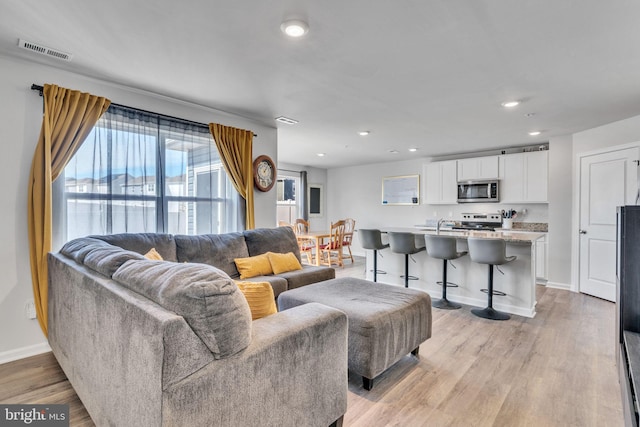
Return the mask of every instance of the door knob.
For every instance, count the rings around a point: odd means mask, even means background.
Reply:
[[[579,234],[587,234],[587,231],[585,230],[581,230],[583,229],[579,230]]]

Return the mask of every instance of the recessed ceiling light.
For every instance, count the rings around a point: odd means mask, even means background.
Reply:
[[[536,136],[541,134],[541,131],[532,131],[528,133],[530,136]]]
[[[357,133],[361,136],[366,136],[370,134],[370,131],[366,130],[362,131],[360,131]]]
[[[518,106],[520,103],[520,101],[519,101],[513,100],[515,101],[506,101],[501,104],[503,107],[508,108],[512,108]]]
[[[419,149],[415,148],[409,148],[409,151],[411,152],[415,152]]]
[[[317,153],[317,156],[322,157],[323,157],[327,154],[325,153]]]
[[[278,116],[280,117],[275,118],[275,120],[282,123],[291,125],[299,123],[298,122],[298,121],[294,119],[289,118],[282,116]]]
[[[308,32],[309,28],[308,24],[301,20],[292,19],[285,21],[281,24],[281,29],[287,36],[295,38],[303,36]]]
[[[389,153],[393,154],[397,154],[400,152],[397,150],[393,149],[388,151],[390,152]]]

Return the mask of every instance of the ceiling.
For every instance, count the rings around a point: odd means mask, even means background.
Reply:
[[[278,128],[278,157],[281,162],[327,168],[529,145],[640,114],[640,3],[632,0],[426,0],[372,1],[247,0],[243,1],[193,0],[125,0],[70,2],[66,0],[3,0],[0,18],[0,53],[47,63],[63,69],[242,115]],[[19,38],[74,54],[72,62],[63,62],[17,48]],[[287,17],[306,18],[311,30],[301,39],[288,39],[280,30],[280,23]],[[299,120],[297,125],[283,125],[273,120],[280,115]],[[499,104],[512,98],[523,102],[509,111]],[[359,130],[371,130],[369,137],[358,136]],[[539,137],[528,136],[531,130],[541,130]]]

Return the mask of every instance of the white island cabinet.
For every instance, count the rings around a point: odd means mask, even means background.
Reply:
[[[440,231],[439,234],[453,236],[457,239],[458,250],[467,250],[467,237],[503,238],[507,244],[507,255],[516,255],[517,259],[500,267],[504,275],[494,268],[494,290],[505,292],[506,296],[494,296],[493,305],[496,310],[526,317],[534,317],[536,313],[536,260],[538,249],[536,242],[545,237],[545,233],[523,232],[516,231],[508,232],[453,231]],[[485,307],[487,303],[487,295],[480,290],[488,287],[488,265],[471,262],[468,255],[452,261],[456,268],[448,268],[447,280],[457,284],[458,288],[447,288],[447,297],[452,301],[478,307]],[[428,292],[433,299],[440,298],[442,287],[435,282],[442,280],[442,260],[429,257],[425,250],[411,256],[417,262],[409,264],[409,275],[418,277],[418,280],[409,280],[409,287]],[[386,270],[387,274],[377,276],[379,282],[402,286],[405,280],[399,276],[404,275],[404,255],[392,253],[389,249],[381,250],[378,259],[378,269]],[[412,228],[381,228],[382,232],[397,231],[411,232],[417,235],[417,242],[423,242],[423,234],[436,234],[435,231]],[[372,266],[372,251],[367,251],[367,265]],[[372,272],[367,268],[367,279],[372,280]]]
[[[425,164],[423,168],[423,175],[425,178],[425,192],[424,199],[426,204],[457,204],[457,163],[455,159],[449,161],[442,161]]]

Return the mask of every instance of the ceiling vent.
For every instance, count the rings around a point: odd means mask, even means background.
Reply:
[[[34,43],[21,39],[19,39],[18,46],[24,49],[47,56],[55,58],[60,60],[67,61],[71,61],[73,54],[65,52],[38,44]]]
[[[278,116],[280,117],[275,118],[275,120],[281,123],[292,125],[298,123],[298,121],[294,119],[289,118],[282,116]]]

